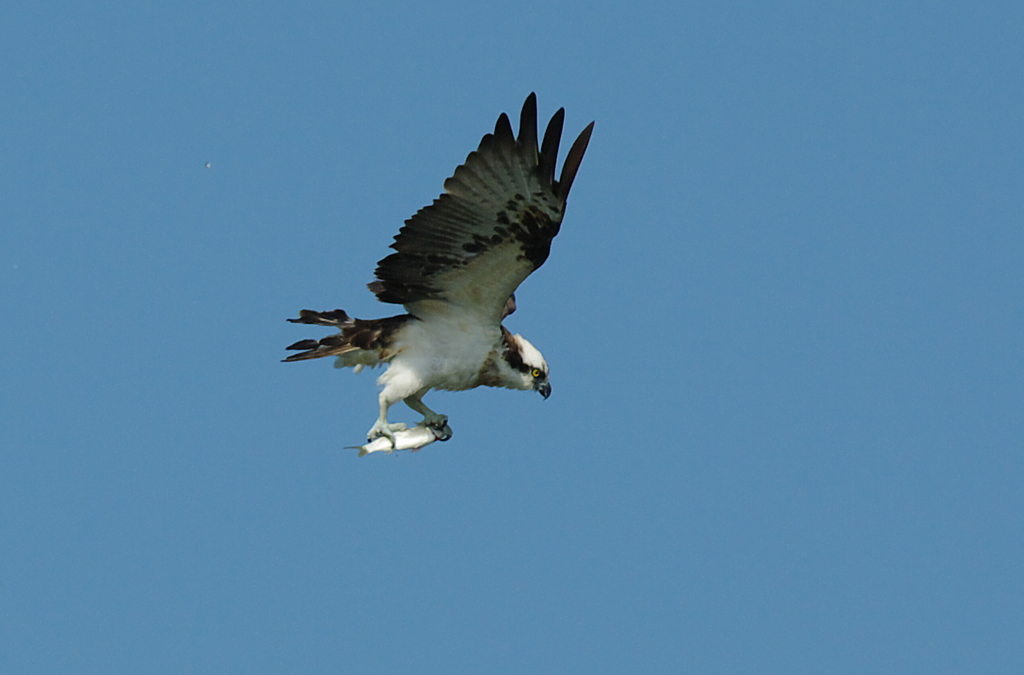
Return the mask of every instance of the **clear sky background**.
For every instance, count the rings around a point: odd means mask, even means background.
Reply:
[[[1017,673],[1024,672],[1024,310],[1024,3],[1014,2],[521,2],[187,2],[5,3],[0,20],[0,673],[244,673]],[[284,322],[301,308],[342,309],[368,319],[401,311],[378,303],[364,287],[404,219],[438,195],[445,179],[505,110],[514,118],[529,91],[537,91],[542,119],[566,107],[566,145],[592,119],[597,126],[549,262],[523,285],[509,328],[532,339],[552,366],[553,397],[500,390],[431,394],[426,402],[450,416],[455,438],[417,452],[359,458],[353,450],[375,418],[375,374],[333,370],[329,361],[281,364],[286,344],[325,332]]]

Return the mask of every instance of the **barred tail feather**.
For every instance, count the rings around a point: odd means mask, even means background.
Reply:
[[[300,311],[300,316],[296,319],[288,319],[289,322],[296,323],[331,326],[342,328],[347,324],[352,323],[352,320],[343,309],[336,309],[332,311],[317,312],[312,310],[305,309]]]
[[[365,365],[374,366],[393,357],[391,346],[394,335],[407,321],[415,319],[409,314],[373,320],[352,319],[341,308],[332,311],[318,312],[311,310],[301,310],[299,318],[287,320],[291,322],[340,328],[341,332],[317,340],[311,339],[301,340],[285,348],[301,352],[289,356],[283,361],[290,362],[331,356],[344,357],[338,364],[343,367]]]

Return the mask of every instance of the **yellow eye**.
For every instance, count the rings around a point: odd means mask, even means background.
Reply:
[[[541,370],[536,368],[534,368],[531,373],[532,377],[537,378],[539,378],[542,374]]]

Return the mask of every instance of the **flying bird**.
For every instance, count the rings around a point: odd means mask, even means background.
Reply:
[[[570,188],[578,171],[593,130],[593,121],[581,132],[569,151],[556,181],[556,162],[564,118],[564,108],[554,113],[538,145],[536,95],[531,93],[523,105],[518,136],[514,135],[508,115],[501,113],[493,130],[444,183],[445,192],[405,222],[390,247],[396,251],[379,261],[370,289],[382,303],[402,304],[407,314],[368,320],[351,318],[344,310],[322,311],[304,310],[290,322],[334,327],[340,332],[318,340],[301,340],[286,348],[300,352],[286,357],[285,362],[336,356],[336,367],[388,366],[379,379],[379,415],[366,436],[371,440],[384,436],[395,446],[395,433],[406,425],[387,421],[390,407],[401,400],[424,417],[422,425],[445,430],[447,417],[428,408],[421,399],[431,389],[458,391],[484,386],[538,391],[545,399],[550,395],[549,368],[540,351],[521,335],[511,333],[501,322],[516,310],[514,290],[548,258],[551,242],[560,229]]]

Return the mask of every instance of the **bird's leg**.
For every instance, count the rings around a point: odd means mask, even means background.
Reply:
[[[425,391],[405,398],[404,402],[415,411],[423,415],[423,425],[439,429],[447,425],[448,419],[446,415],[440,414],[433,411],[422,402],[422,396]]]
[[[387,420],[387,412],[393,402],[386,397],[383,390],[379,396],[379,405],[380,411],[378,420],[374,424],[369,431],[367,435],[368,440],[373,440],[378,437],[383,436],[389,439],[393,450],[396,445],[396,441],[394,432],[406,429],[405,423],[395,423],[389,424]]]

